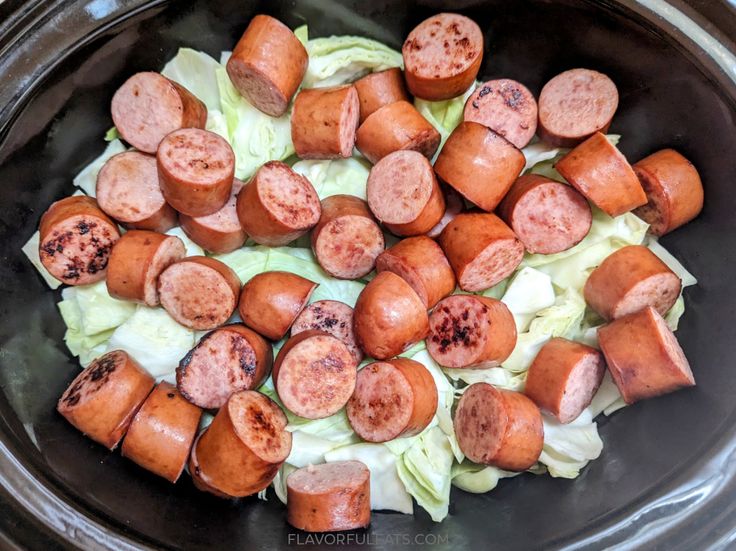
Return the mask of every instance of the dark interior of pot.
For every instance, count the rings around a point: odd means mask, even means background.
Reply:
[[[622,101],[610,132],[622,134],[620,148],[632,162],[657,149],[673,146],[695,163],[707,189],[705,209],[698,219],[667,237],[664,243],[700,281],[686,292],[687,309],[678,335],[695,373],[698,387],[630,407],[603,422],[604,454],[573,481],[526,475],[502,481],[492,493],[477,496],[453,489],[449,518],[437,525],[417,506],[415,516],[376,512],[367,534],[376,541],[401,544],[403,535],[421,534],[445,547],[525,549],[582,544],[604,547],[632,537],[661,537],[667,548],[688,547],[720,534],[730,510],[718,500],[733,484],[725,465],[734,438],[736,381],[731,366],[736,332],[733,316],[732,281],[736,266],[735,124],[734,90],[723,88],[701,57],[627,7],[607,2],[468,0],[444,2],[297,0],[293,2],[230,2],[164,2],[118,20],[93,39],[65,54],[20,106],[0,145],[0,273],[3,315],[0,319],[0,410],[4,445],[45,485],[84,514],[144,545],[191,549],[212,548],[278,549],[289,545],[284,508],[272,493],[267,503],[251,498],[231,503],[197,492],[187,477],[173,486],[85,438],[55,412],[55,402],[80,367],[63,346],[64,325],[55,306],[60,294],[49,290],[19,250],[36,228],[42,211],[54,200],[73,193],[71,178],[104,148],[102,136],[111,125],[109,102],[115,89],[135,71],[158,70],[184,45],[215,55],[232,47],[252,16],[260,11],[276,16],[292,27],[307,22],[311,36],[360,33],[399,48],[409,29],[429,14],[452,8],[474,18],[484,30],[487,48],[480,76],[517,78],[537,94],[545,81],[564,69],[583,66],[606,72],[618,85]],[[99,3],[70,2],[67,9],[94,10]],[[656,530],[649,523],[665,518]]]

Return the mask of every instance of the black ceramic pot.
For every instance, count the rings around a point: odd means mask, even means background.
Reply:
[[[60,296],[48,290],[19,250],[36,227],[41,213],[54,200],[72,193],[71,177],[103,149],[103,132],[110,126],[109,101],[114,90],[134,71],[159,69],[183,44],[215,55],[233,45],[251,16],[261,11],[275,15],[293,27],[308,21],[311,36],[347,33],[368,35],[398,48],[412,25],[435,11],[453,9],[473,17],[485,31],[488,45],[481,76],[518,78],[537,94],[544,81],[562,70],[580,65],[609,73],[620,89],[622,103],[611,130],[624,136],[620,146],[632,162],[661,147],[677,147],[699,167],[706,187],[706,208],[697,220],[663,240],[666,246],[700,279],[700,285],[687,291],[687,312],[678,335],[693,365],[698,387],[630,407],[603,423],[604,454],[573,481],[526,475],[503,481],[495,491],[481,496],[453,490],[449,518],[435,525],[419,507],[415,516],[375,513],[370,529],[354,539],[391,547],[434,542],[444,549],[602,548],[623,545],[681,549],[730,546],[736,534],[736,403],[734,298],[736,270],[736,59],[729,51],[736,26],[733,9],[715,0],[685,3],[654,0],[515,0],[401,1],[397,0],[177,1],[114,0],[27,2],[0,2],[0,300],[0,546],[42,549],[76,546],[85,548],[286,549],[294,535],[284,521],[284,509],[274,496],[266,504],[250,498],[234,504],[199,494],[186,478],[173,487],[86,439],[55,413],[54,402],[79,368],[63,346],[63,325],[55,306]]]

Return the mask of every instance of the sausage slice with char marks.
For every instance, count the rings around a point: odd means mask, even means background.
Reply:
[[[410,101],[407,93],[402,70],[397,67],[369,74],[356,81],[354,85],[358,94],[360,103],[360,124],[364,121],[368,116],[383,106],[399,101]]]
[[[72,196],[54,202],[42,216],[39,228],[39,256],[43,265],[50,274],[63,283],[70,285],[84,285],[97,282],[105,278],[109,257],[113,247],[120,237],[118,226],[99,208],[94,198],[83,196]]]
[[[204,409],[215,409],[223,406],[231,394],[243,390],[250,390],[259,387],[269,374],[273,363],[272,349],[269,343],[259,335],[241,324],[231,324],[219,328],[205,335],[198,343],[181,361],[176,371],[177,386],[182,395],[190,402]]]
[[[175,387],[163,380],[151,393],[138,411],[129,427],[121,448],[122,456],[130,459],[140,466],[173,483],[178,480],[187,462],[197,430],[202,412],[198,407],[190,403],[181,396]]]
[[[487,383],[476,383],[467,387],[458,404],[454,420],[454,427],[459,446],[467,458],[476,463],[492,465],[502,469],[514,471],[523,471],[533,466],[541,454],[544,439],[542,417],[538,408],[528,397],[518,392],[498,389]]]
[[[153,378],[132,358],[123,350],[116,350],[107,353],[95,360],[75,378],[63,394],[57,404],[57,411],[75,427],[93,440],[112,450],[116,447],[127,431],[130,424],[139,408],[149,394],[155,383]]]
[[[325,332],[334,336],[346,344],[358,364],[363,360],[363,352],[357,345],[353,327],[353,308],[342,302],[331,300],[321,300],[313,303],[304,308],[291,326],[291,337],[308,330],[316,330]]]

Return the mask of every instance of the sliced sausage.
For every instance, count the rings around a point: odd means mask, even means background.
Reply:
[[[579,243],[589,233],[592,223],[592,212],[590,206],[584,197],[571,186],[534,174],[525,174],[518,178],[498,207],[497,214],[512,228],[529,253],[554,254],[569,249]]]
[[[630,404],[640,400],[665,394],[684,387],[695,386],[695,381],[687,359],[676,338],[662,317],[651,306],[620,318],[598,329],[598,340],[613,379],[626,402]]]
[[[523,471],[533,466],[540,456],[543,445],[543,426],[541,413],[535,404],[528,397],[518,392],[498,389],[487,383],[471,384],[463,394],[458,404],[454,420],[454,428],[460,448],[467,458],[476,463],[485,464],[512,471]]]
[[[226,67],[230,80],[240,94],[259,110],[273,117],[279,117],[285,113],[292,98],[302,81],[308,67],[308,54],[304,46],[289,28],[273,17],[258,14],[253,18],[235,47]]]
[[[541,409],[550,413],[562,423],[568,423],[578,418],[582,411],[589,406],[603,379],[606,367],[602,354],[597,350],[588,346],[562,338],[553,338],[542,347],[529,368],[524,393]]]
[[[83,285],[97,282],[105,278],[108,262],[112,248],[120,236],[119,228],[99,207],[95,199],[84,196],[71,196],[53,203],[41,218],[39,229],[40,236],[39,255],[42,264],[51,275],[63,283],[70,285]]]
[[[607,320],[618,318],[650,306],[663,315],[673,306],[681,291],[681,279],[646,246],[625,246],[609,255],[590,275],[584,287],[584,296],[588,305]]]
[[[460,213],[464,210],[465,205],[463,197],[452,188],[446,185],[441,185],[445,201],[446,208],[442,218],[426,235],[433,239],[437,239],[446,226]]]
[[[281,271],[271,271],[258,274],[248,281],[243,287],[238,306],[241,318],[246,325],[260,334],[273,341],[279,340],[285,336],[293,322],[306,305],[312,293],[318,284],[292,273]]]
[[[452,293],[455,289],[456,281],[454,273],[440,246],[433,240],[425,236],[418,236],[405,239],[401,241],[381,254],[376,261],[376,272],[390,271],[404,279],[409,284],[419,297],[426,309],[433,308],[438,301]]]
[[[189,457],[192,444],[196,435],[201,415],[201,409],[190,403],[181,396],[175,386],[163,380],[151,393],[138,411],[129,427],[121,448],[122,455],[130,459],[140,466],[173,483],[178,480]]]
[[[386,155],[373,166],[369,174],[366,190],[368,203],[373,214],[391,232],[400,236],[422,235],[428,232],[440,221],[445,211],[444,197],[429,160],[419,152],[408,150],[400,150]]]
[[[524,253],[524,247],[511,229],[496,216],[490,213],[469,212],[460,214],[449,223],[440,236],[438,241],[454,271],[461,289],[470,292],[482,291],[495,285],[513,273],[522,261]]]
[[[240,280],[233,270],[223,263],[213,258],[201,256],[191,256],[176,262],[164,270],[159,276],[158,289],[161,306],[179,323],[194,330],[211,330],[225,323],[233,313],[237,304],[240,287]]]
[[[355,146],[372,163],[376,163],[390,153],[400,150],[410,150],[417,151],[426,157],[431,159],[439,146],[441,139],[439,132],[423,117],[411,103],[402,100],[383,106],[367,117],[357,130]]]
[[[342,279],[356,279],[364,276],[373,270],[377,256],[385,249],[383,233],[375,221],[365,201],[352,195],[334,195],[321,200],[321,215],[318,223],[314,228],[311,234],[312,249],[319,264],[328,273],[334,277]]]
[[[162,271],[175,262],[185,257],[186,253],[185,245],[180,238],[150,231],[130,230],[123,235],[114,246],[109,259],[106,282],[108,293],[115,298],[143,303],[151,307],[159,305],[159,296],[157,288],[158,278]]]
[[[319,419],[331,416],[344,407],[354,390],[357,372],[357,364],[353,355],[347,345],[339,339],[325,332],[314,330],[308,330],[291,337],[279,351],[273,366],[273,377],[274,387],[281,401],[288,410],[301,417],[309,419]]]
[[[209,215],[194,217],[182,214],[179,217],[179,222],[183,230],[190,239],[209,252],[220,254],[231,252],[243,246],[247,238],[247,234],[243,230],[238,217],[236,206],[237,197],[244,184],[242,181],[234,178],[230,198],[221,209]]]
[[[140,72],[129,78],[115,93],[112,100],[111,109],[114,125],[125,141],[140,151],[151,154],[155,154],[161,141],[167,134],[182,128],[204,128],[207,120],[207,107],[184,87],[155,72]]]
[[[519,149],[524,148],[531,140],[536,132],[538,112],[537,103],[533,95],[522,83],[509,79],[499,79],[485,82],[477,87],[476,91],[467,99],[464,110],[464,120],[476,122],[484,125],[503,137]]]
[[[96,182],[96,198],[101,209],[111,217],[123,224],[128,228],[165,232],[176,225],[176,212],[165,200],[160,188],[156,161],[156,157],[135,151],[126,151],[110,158],[99,171]]]
[[[243,497],[254,494],[266,488],[271,482],[291,451],[292,440],[291,433],[286,430],[287,418],[279,406],[267,396],[251,390],[244,390],[232,394],[224,406],[220,409],[212,422],[195,444],[196,462],[193,475],[205,482],[207,489],[211,488],[221,495]]]
[[[371,363],[359,371],[354,392],[346,407],[346,411],[351,428],[364,440],[371,442],[386,442],[395,438],[414,436],[423,431],[429,424],[436,412],[438,401],[437,387],[431,374],[421,363],[405,358],[396,358],[388,361]]]
[[[205,216],[218,211],[225,205],[230,197],[234,178],[235,158],[233,150],[227,141],[216,133],[194,128],[185,128],[168,134],[161,142],[156,155],[161,189],[166,200],[177,211],[190,216]]]
[[[574,147],[597,132],[606,133],[618,107],[619,97],[617,87],[610,78],[603,74],[589,69],[572,69],[559,74],[544,85],[539,97],[539,117],[538,134],[545,141],[559,147]]]
[[[665,149],[652,154],[632,166],[647,196],[648,203],[634,210],[635,214],[650,224],[649,232],[657,236],[661,236],[687,223],[696,217],[703,208],[704,194],[702,183],[697,170],[692,163],[679,153],[671,149]]]
[[[517,332],[513,316],[504,303],[495,299],[473,295],[452,295],[440,301],[429,316],[429,334],[427,338],[427,350],[434,360],[443,367],[454,368],[486,368],[499,366],[510,356],[516,344]]]
[[[344,85],[332,88],[304,89],[296,96],[291,117],[291,135],[296,155],[303,159],[328,159],[347,158],[352,155],[355,139],[355,134],[359,123],[360,107],[358,93],[353,85]]]
[[[183,396],[190,402],[202,408],[215,409],[223,406],[232,393],[242,390],[250,390],[258,388],[269,374],[273,363],[273,355],[270,344],[258,334],[241,324],[231,324],[216,329],[202,337],[198,343],[180,362],[176,370],[177,387]]]
[[[63,416],[75,427],[93,440],[113,451],[125,434],[133,418],[155,384],[154,379],[132,358],[123,350],[114,350],[96,359],[74,379],[58,401],[57,410]]]
[[[291,337],[308,330],[316,330],[325,332],[334,336],[346,344],[358,364],[363,360],[363,353],[357,344],[353,327],[353,308],[342,302],[331,300],[322,300],[313,303],[304,308],[292,324],[291,331]]]
[[[358,94],[360,103],[360,124],[364,121],[368,116],[383,106],[399,101],[410,101],[406,89],[403,74],[400,68],[395,67],[386,70],[369,74],[356,81],[354,85]]]
[[[354,309],[354,328],[357,342],[369,357],[381,360],[392,358],[426,337],[428,330],[428,318],[426,309],[420,298],[406,281],[394,273],[386,271],[380,273],[368,283],[359,296]]]
[[[350,530],[367,527],[371,520],[370,501],[370,470],[360,461],[341,461],[308,466],[292,472],[286,480],[287,494],[287,522],[295,528],[309,532],[323,532]]]
[[[188,465],[188,469],[194,485],[199,491],[206,492],[223,499],[236,499],[235,497],[224,493],[210,485],[210,484],[203,475],[200,468],[196,450],[199,441],[205,430],[196,437],[192,447]]]
[[[279,161],[269,161],[262,166],[242,189],[237,198],[237,213],[243,230],[257,243],[269,246],[280,246],[288,244],[303,235],[318,223],[321,213],[320,200],[314,188],[307,178],[295,172],[287,165]]]
[[[596,133],[578,146],[556,163],[555,167],[562,176],[588,199],[611,217],[618,216],[647,203],[647,197],[636,175],[623,154],[600,133]]]
[[[406,79],[409,90],[416,97],[431,101],[439,101],[453,98],[462,94],[473,84],[480,68],[484,47],[483,35],[478,25],[467,17],[453,13],[441,13],[426,19],[410,32],[402,47]]]
[[[434,165],[436,174],[459,193],[484,211],[491,212],[497,207],[525,166],[525,158],[522,152],[501,136],[488,128],[476,122],[461,122],[450,135],[442,149]]]

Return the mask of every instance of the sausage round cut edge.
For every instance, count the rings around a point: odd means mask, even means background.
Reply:
[[[364,464],[358,461],[341,461],[307,466],[291,473],[286,480],[287,494],[287,522],[295,528],[309,532],[324,532],[350,530],[367,527],[371,520],[370,500],[370,472]]]
[[[405,280],[391,272],[385,271],[380,273],[366,285],[358,297],[354,311],[354,328],[357,342],[367,355],[378,360],[388,359],[399,354],[426,337],[428,330],[428,318],[425,306],[419,297]]]
[[[651,307],[647,308],[620,318],[598,329],[598,340],[612,377],[626,403],[630,404],[643,399],[654,397],[695,385],[695,381],[687,359],[675,336],[659,313]]]
[[[427,427],[436,413],[438,402],[437,388],[431,373],[421,363],[405,358],[396,358],[388,361],[370,363],[358,372],[355,390],[346,407],[348,421],[355,432],[364,440],[370,442],[386,442],[397,438],[417,435]]]
[[[211,330],[225,323],[233,313],[237,304],[240,290],[240,280],[233,270],[223,263],[213,258],[201,256],[191,256],[175,262],[165,269],[159,276],[158,289],[161,306],[179,323],[194,330]]]
[[[273,372],[274,387],[281,401],[288,410],[303,418],[312,419],[321,419],[337,413],[348,401],[354,390],[357,372],[357,364],[353,355],[347,345],[339,339],[325,332],[314,330],[308,330],[291,337],[280,350],[274,363]]]
[[[406,89],[402,69],[395,67],[381,71],[372,73],[361,78],[354,83],[360,102],[360,121],[361,125],[368,116],[383,106],[399,101],[410,101]]]
[[[135,360],[122,350],[113,350],[96,359],[74,379],[58,401],[57,410],[64,417],[76,428],[93,440],[111,450],[115,449],[125,434],[133,418],[155,384],[154,380]]]
[[[529,368],[524,393],[541,409],[551,414],[561,423],[566,424],[574,421],[591,402],[602,382],[606,369],[604,358],[598,350],[579,343],[562,338],[553,338],[542,347]]]
[[[186,400],[202,408],[213,409],[222,407],[230,395],[241,390],[250,390],[258,388],[270,373],[273,361],[273,354],[271,346],[264,338],[241,324],[228,324],[204,335],[197,344],[180,362],[176,370],[177,387]]]
[[[131,422],[121,448],[122,456],[130,459],[140,466],[173,483],[178,480],[187,462],[197,431],[201,415],[201,409],[185,400],[179,393],[176,387],[165,381],[161,381],[147,397]]]
[[[466,121],[459,124],[449,136],[434,164],[434,169],[438,177],[479,208],[488,212],[493,211],[501,201],[524,168],[526,161],[523,153],[507,140],[492,130],[479,123]]]
[[[342,302],[333,300],[321,300],[309,304],[295,319],[291,327],[291,337],[308,330],[316,330],[325,332],[334,336],[345,343],[353,355],[357,365],[361,362],[364,356],[356,341],[353,325],[354,316],[352,307]]]
[[[589,275],[583,290],[585,299],[588,305],[605,319],[615,319],[651,306],[663,315],[672,307],[680,294],[682,285],[678,276],[647,247],[639,245],[632,245],[621,248],[610,255]]]
[[[513,316],[506,305],[500,301],[487,297],[471,295],[452,295],[442,300],[436,305],[429,318],[429,334],[427,338],[427,350],[434,360],[443,367],[454,368],[486,368],[498,366],[510,356],[516,344],[517,332]]]
[[[487,383],[474,383],[466,388],[458,404],[454,420],[454,427],[459,446],[467,458],[476,463],[485,464],[512,471],[523,471],[533,466],[539,458],[542,450],[544,437],[542,417],[539,409],[528,397],[518,392],[498,389]]]
[[[87,196],[72,196],[54,202],[41,217],[39,229],[39,256],[43,265],[51,275],[63,283],[70,285],[84,285],[97,282],[105,278],[111,250],[120,237],[120,233],[116,224],[99,208],[95,199]]]

